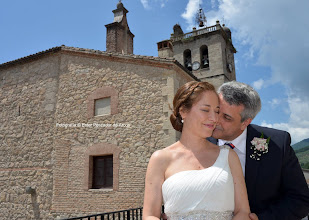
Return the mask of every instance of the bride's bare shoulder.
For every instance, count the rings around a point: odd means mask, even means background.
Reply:
[[[151,162],[166,164],[170,162],[172,159],[174,155],[177,151],[178,147],[179,149],[179,145],[177,142],[167,147],[160,150],[155,151],[152,155],[150,159]]]

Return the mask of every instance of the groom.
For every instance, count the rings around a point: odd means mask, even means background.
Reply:
[[[250,217],[253,220],[276,220],[292,220],[301,219],[309,214],[309,190],[297,158],[290,144],[291,139],[289,133],[282,131],[250,124],[261,108],[261,102],[258,93],[251,87],[242,83],[233,81],[224,84],[219,88],[220,110],[219,120],[216,128],[213,133],[213,138],[208,139],[215,144],[221,145],[228,141],[236,147],[234,149],[238,155],[244,172],[251,212]],[[250,142],[255,138],[260,138],[264,139],[264,146],[269,139],[268,149],[265,147],[260,154],[256,149],[260,147],[255,143]]]

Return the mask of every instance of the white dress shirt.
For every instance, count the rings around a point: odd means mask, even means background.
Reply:
[[[242,168],[244,176],[245,176],[245,171],[246,153],[246,146],[247,132],[247,128],[246,128],[241,135],[240,135],[235,139],[231,141],[221,140],[223,139],[218,139],[218,145],[220,146],[225,144],[226,142],[231,143],[235,146],[234,150],[237,154],[239,158]]]

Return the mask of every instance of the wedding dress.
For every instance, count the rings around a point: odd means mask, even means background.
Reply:
[[[195,219],[206,220],[229,220],[233,218],[234,204],[234,187],[233,180],[228,161],[229,147],[227,146],[220,146],[220,152],[214,164],[210,167],[200,170],[191,170],[178,172],[165,180],[162,186],[162,190],[164,206],[164,211],[169,220],[191,220]]]

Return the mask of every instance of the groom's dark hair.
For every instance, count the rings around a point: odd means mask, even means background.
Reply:
[[[259,94],[250,86],[244,83],[239,82],[235,81],[230,81],[232,82],[228,82],[221,85],[218,90],[218,94],[222,95],[224,100],[231,105],[238,105],[236,106],[243,105],[244,109],[241,113],[241,120],[242,122],[248,119],[249,118],[254,119],[255,117],[261,109],[261,102]]]

